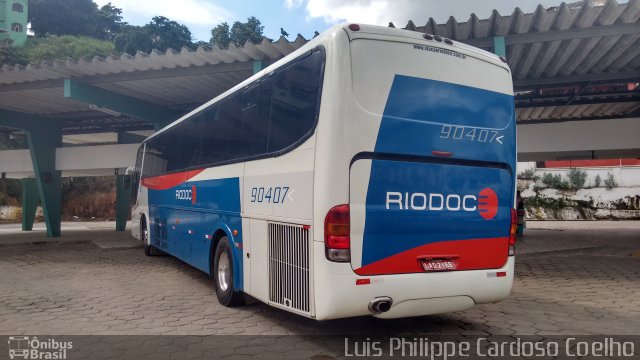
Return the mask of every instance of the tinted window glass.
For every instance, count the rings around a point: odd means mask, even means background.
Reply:
[[[146,145],[143,170],[143,177],[148,177],[160,175],[166,173],[167,165],[167,160],[165,156],[166,148],[162,143],[162,137],[156,137],[147,142]]]
[[[315,51],[305,57],[295,60],[288,65],[261,79],[170,129],[147,142],[143,171],[143,177],[156,176],[171,172],[183,171],[190,168],[209,166],[225,162],[279,153],[309,135],[314,128],[319,109],[323,70],[324,51]]]
[[[202,137],[201,156],[200,163],[203,165],[223,162],[229,160],[229,149],[232,145],[234,138],[239,138],[239,129],[241,116],[240,105],[240,99],[238,95],[232,95],[218,105],[220,107],[205,110],[204,115],[199,120],[202,124]]]
[[[141,173],[143,156],[144,144],[142,144],[139,148],[137,153],[135,166],[134,170],[134,174],[132,176],[132,204],[135,204],[137,201],[137,197],[139,184]]]
[[[233,149],[231,158],[238,159],[265,154],[268,152],[269,124],[271,93],[271,82],[269,78],[266,78],[253,84],[242,92],[242,103],[241,101],[242,114],[241,135],[239,141]]]
[[[323,52],[317,51],[309,56],[296,62],[284,69],[275,73],[272,77],[273,85],[272,90],[270,135],[268,151],[273,152],[285,149],[296,142],[313,129],[316,119],[319,102],[322,79]]]
[[[177,141],[181,146],[180,157],[175,159],[178,161],[174,164],[170,163],[168,169],[180,170],[197,166],[200,164],[200,156],[202,121],[198,121],[201,115],[197,115],[197,116],[187,119],[178,125],[171,131],[173,141]]]

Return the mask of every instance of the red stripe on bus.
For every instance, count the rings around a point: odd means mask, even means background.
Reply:
[[[205,170],[203,169],[196,169],[198,170],[193,170],[158,176],[145,178],[142,179],[142,183],[144,186],[154,190],[165,190],[179,185],[189,180]]]
[[[354,270],[356,274],[363,276],[374,275],[415,273],[425,272],[420,261],[423,257],[435,257],[439,255],[455,253],[457,257],[457,270],[467,270],[501,268],[506,263],[508,256],[508,236],[498,238],[491,238],[445,241],[427,244],[402,252],[359,268]]]

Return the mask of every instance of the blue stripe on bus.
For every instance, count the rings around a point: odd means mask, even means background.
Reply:
[[[232,178],[196,181],[188,181],[166,190],[148,190],[150,207],[151,238],[156,243],[165,240],[167,247],[162,250],[205,272],[210,273],[211,256],[215,249],[211,249],[213,234],[218,230],[223,230],[226,234],[233,249],[234,273],[234,287],[238,290],[243,290],[242,251],[242,223],[240,213],[240,185],[239,178]],[[238,230],[237,236],[232,234],[232,230]],[[192,200],[195,189],[195,201]],[[163,226],[167,230],[160,230]],[[160,220],[160,224],[155,223]]]
[[[366,199],[366,214],[363,241],[362,266],[378,261],[422,245],[436,242],[508,236],[510,212],[512,206],[515,163],[515,146],[514,105],[512,96],[485,90],[427,79],[396,75],[386,104],[375,148],[375,153],[383,153],[433,157],[432,151],[452,152],[455,159],[467,159],[505,163],[511,167],[511,171],[493,168],[474,167],[472,171],[466,166],[372,160],[371,176]],[[386,191],[407,193],[476,195],[486,187],[496,191],[499,206],[496,217],[486,221],[480,214],[461,211],[430,211],[386,209]],[[500,141],[491,142],[486,139],[468,138],[455,139],[442,137],[443,125],[484,128],[499,131]]]

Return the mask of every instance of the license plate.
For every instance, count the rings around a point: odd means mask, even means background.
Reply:
[[[425,271],[451,271],[456,269],[456,265],[454,261],[450,260],[442,259],[426,259],[422,261],[422,266]]]

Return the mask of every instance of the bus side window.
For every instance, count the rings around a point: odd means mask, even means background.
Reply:
[[[192,168],[200,166],[202,130],[203,121],[200,120],[205,116],[201,113],[193,117],[187,119],[177,126],[175,132],[176,137],[183,139],[179,163],[179,170],[188,168]]]
[[[236,159],[265,154],[268,152],[269,123],[269,117],[270,95],[271,91],[270,86],[271,83],[269,79],[265,79],[253,84],[242,93],[242,109],[243,113],[241,135],[241,144],[234,148],[232,158]]]
[[[240,134],[240,129],[242,113],[239,94],[235,94],[225,100],[216,108],[205,110],[204,114],[202,132],[202,152],[200,162],[202,164],[213,164],[223,162],[230,159],[229,149],[238,141]]]
[[[156,137],[149,140],[146,144],[143,168],[143,178],[157,176],[166,173],[166,168],[167,163],[164,152],[164,146],[162,146],[161,137]]]
[[[315,52],[283,70],[276,72],[273,76],[273,85],[271,107],[271,117],[269,145],[269,152],[275,152],[284,149],[298,141],[314,127],[316,119],[320,97],[323,53]]]
[[[137,202],[138,189],[141,176],[141,172],[143,164],[142,163],[144,153],[144,149],[145,145],[144,146],[144,142],[139,148],[137,153],[135,166],[134,173],[132,176],[132,180],[131,193],[132,197],[131,204],[136,204]]]

